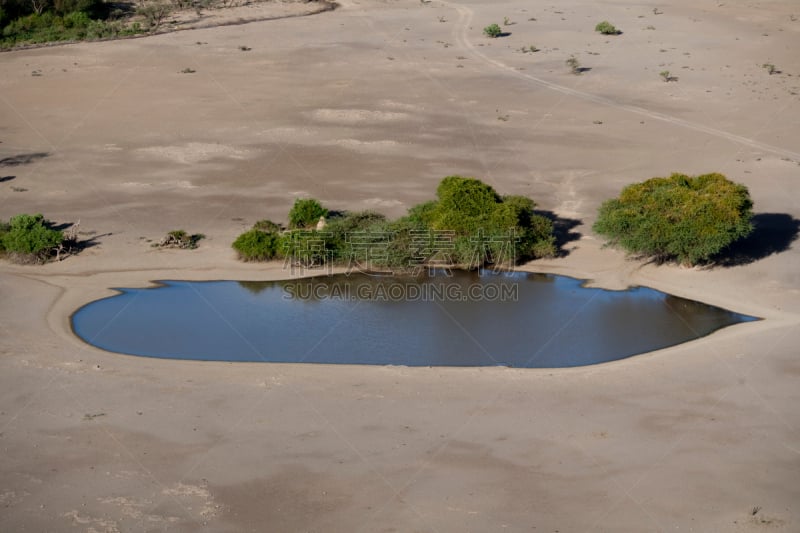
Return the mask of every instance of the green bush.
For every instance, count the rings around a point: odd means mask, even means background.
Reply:
[[[51,256],[53,252],[64,239],[63,232],[49,228],[42,214],[31,215],[27,214],[21,214],[11,218],[9,223],[2,235],[2,247],[7,254],[11,254],[16,261],[23,262],[44,262]]]
[[[418,204],[410,208],[406,217],[410,223],[418,226],[427,227],[431,226],[435,214],[437,203],[435,200],[424,202],[425,203]]]
[[[327,211],[315,199],[297,200],[289,214],[291,231],[279,233],[279,226],[269,221],[258,222],[254,228],[239,236],[233,245],[242,259],[250,261],[266,260],[281,256],[291,259],[293,265],[316,266],[330,262],[350,267],[387,268],[395,271],[419,268],[438,251],[444,252],[435,261],[450,261],[465,268],[474,268],[489,264],[510,267],[520,260],[555,255],[556,249],[551,220],[535,214],[535,203],[528,198],[517,196],[500,197],[493,188],[477,179],[450,175],[442,180],[437,189],[437,200],[421,203],[409,209],[408,216],[389,222],[384,215],[369,211],[333,216],[321,231],[310,229]]]
[[[372,211],[363,211],[354,213],[348,213],[341,217],[332,218],[319,235],[325,239],[326,248],[329,252],[329,257],[335,261],[347,263],[354,261],[366,261],[368,255],[372,258],[385,255],[382,251],[376,254],[375,251],[380,249],[389,242],[386,216]],[[386,266],[386,261],[379,260],[380,266]]]
[[[88,13],[77,11],[68,13],[61,17],[49,11],[40,15],[35,13],[18,18],[10,22],[3,28],[0,40],[0,48],[8,48],[17,45],[69,40],[97,39],[136,34],[144,32],[138,23],[129,26],[120,21],[108,21],[91,19]]]
[[[617,35],[621,34],[621,31],[617,29],[614,25],[607,21],[602,21],[595,26],[595,31],[599,32],[604,35]]]
[[[0,255],[2,255],[5,251],[4,238],[10,228],[10,226],[4,222],[0,221]]]
[[[297,199],[289,213],[289,227],[293,229],[296,228],[305,228],[315,226],[318,222],[320,218],[328,214],[328,210],[323,207],[317,199]]]
[[[594,231],[609,238],[609,244],[618,245],[634,255],[650,257],[660,262],[674,260],[686,265],[693,265],[710,260],[735,241],[752,233],[752,202],[746,187],[730,181],[722,174],[712,173],[693,177],[676,173],[668,178],[654,178],[624,188],[618,198],[607,201],[600,207],[598,219],[594,225]]]
[[[485,35],[491,38],[495,38],[499,37],[503,34],[501,27],[497,24],[492,24],[482,29]]]
[[[500,197],[492,187],[476,179],[451,176],[443,179],[437,190],[438,200],[434,206],[425,208],[430,210],[430,228],[434,230],[451,231],[456,235],[454,261],[469,267],[480,266],[487,262],[502,262],[504,266],[513,266],[517,261],[554,255],[556,250],[551,220],[534,213],[535,203],[529,198],[518,196]]]
[[[342,255],[336,242],[326,228],[326,231],[306,230],[296,230],[286,232],[280,235],[279,249],[282,256],[287,258],[295,265],[301,265],[307,267],[313,267],[331,263]]]
[[[272,221],[267,219],[257,221],[253,226],[253,229],[255,229],[267,232],[280,232],[282,229],[280,225]]]
[[[107,14],[107,4],[101,0],[53,0],[53,10],[58,14],[63,16],[70,13],[77,12],[86,14],[91,18],[101,18]]]
[[[489,224],[490,219],[500,201],[500,197],[492,187],[474,178],[465,178],[458,176],[449,176],[442,180],[437,189],[438,202],[432,211],[432,229],[451,230],[461,235],[474,233],[479,229],[485,229]]]
[[[234,242],[232,246],[237,252],[241,260],[248,261],[264,261],[273,259],[280,256],[281,252],[281,238],[279,234],[274,232],[268,232],[257,229],[252,229],[240,235]]]

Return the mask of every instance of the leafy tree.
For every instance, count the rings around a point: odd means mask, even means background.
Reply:
[[[12,254],[19,262],[45,262],[53,252],[64,239],[63,233],[48,227],[43,215],[39,214],[33,215],[21,214],[11,218],[6,231],[2,235],[2,246],[8,254]]]
[[[320,217],[327,216],[328,212],[316,199],[297,199],[289,213],[289,228],[304,228],[316,225]]]
[[[723,174],[713,173],[692,177],[677,173],[667,178],[654,178],[625,187],[618,198],[607,201],[600,206],[598,218],[593,227],[596,232],[607,237],[611,245],[618,245],[634,255],[650,257],[660,262],[675,260],[682,264],[693,265],[710,260],[735,241],[752,233],[752,202],[746,186],[729,181]]]

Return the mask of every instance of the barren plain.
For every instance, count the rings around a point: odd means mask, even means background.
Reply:
[[[799,531],[800,519],[800,248],[792,244],[800,223],[800,7],[793,1],[603,1],[347,0],[331,13],[108,42],[67,45],[0,54],[0,216],[39,211],[58,223],[76,222],[93,245],[74,257],[42,266],[0,265],[0,531],[72,532],[188,531],[481,531]],[[241,264],[229,244],[257,219],[284,220],[294,198],[310,195],[337,209],[375,209],[393,217],[431,197],[440,178],[453,174],[476,176],[505,194],[526,194],[573,227],[563,257],[524,264],[523,269],[572,275],[612,289],[640,284],[765,318],[690,343],[608,364],[574,369],[426,368],[210,363],[139,358],[106,353],[81,343],[70,331],[69,315],[83,303],[111,294],[110,287],[142,286],[159,279],[275,279],[287,277],[280,264]],[[746,254],[735,265],[701,269],[645,265],[603,245],[590,231],[598,205],[628,183],[671,173],[720,172],[749,186],[760,226]],[[178,228],[207,235],[197,250],[157,250],[149,243]],[[592,31],[599,20],[611,20],[624,33],[607,37]],[[509,35],[488,40],[481,28],[498,22]],[[587,71],[573,76],[563,62],[573,54]],[[658,74],[666,69],[678,80],[665,82]]]

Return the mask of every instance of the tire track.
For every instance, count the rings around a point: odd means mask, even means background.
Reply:
[[[474,16],[472,9],[446,0],[439,0],[444,5],[458,12],[458,23],[453,35],[458,44],[471,54],[485,63],[514,76],[558,93],[642,116],[730,141],[735,143],[800,161],[800,153],[721,130],[708,126],[644,108],[619,102],[611,99],[563,86],[520,71],[500,61],[489,57],[475,47],[468,38],[468,31]]]

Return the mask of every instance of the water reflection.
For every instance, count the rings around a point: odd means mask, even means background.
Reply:
[[[161,288],[124,290],[120,295],[90,303],[72,316],[75,334],[91,344],[110,351],[146,356],[207,360],[463,366],[504,365],[526,367],[557,367],[587,365],[613,360],[691,340],[732,324],[755,319],[642,287],[619,292],[583,287],[580,280],[547,274],[454,272],[451,277],[441,273],[417,278],[373,277],[357,274],[268,282],[166,282]]]

